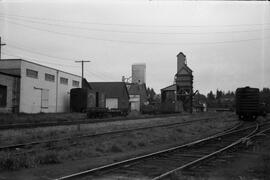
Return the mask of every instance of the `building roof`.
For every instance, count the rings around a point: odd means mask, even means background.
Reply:
[[[112,98],[117,97],[121,97],[125,96],[125,92],[127,96],[129,99],[129,95],[125,82],[89,82],[90,85],[94,90],[102,92],[106,94],[106,97]]]
[[[185,63],[184,65],[177,73],[177,74],[183,69],[187,70],[188,73],[192,73],[193,72]]]
[[[177,55],[178,58],[179,55],[183,55],[185,58],[186,56],[183,52],[179,52]]]
[[[3,61],[22,61],[33,64],[47,68],[62,72],[68,74],[79,77],[82,77],[78,75],[77,75],[64,71],[58,69],[43,65],[30,61],[22,59],[1,59],[0,64],[2,60]]]
[[[84,77],[83,79],[81,88],[82,87],[83,88],[92,90],[93,89]]]
[[[1,72],[1,71],[0,69],[0,74],[8,76],[16,77],[20,78],[22,76],[18,75],[10,74],[5,72]]]
[[[163,91],[176,91],[176,84],[172,84],[174,85],[171,85],[160,90]]]
[[[145,91],[146,93],[146,86],[143,82],[143,84],[133,83],[127,83],[127,88],[130,96],[131,95],[138,95],[142,94],[142,91]]]

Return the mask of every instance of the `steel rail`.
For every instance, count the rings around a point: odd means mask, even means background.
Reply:
[[[64,119],[59,122],[60,121],[44,122],[24,123],[14,123],[10,124],[0,125],[0,130],[20,129],[31,128],[47,127],[54,126],[76,125],[79,124],[87,124],[98,123],[111,122],[131,120],[147,119],[156,118],[177,117],[179,116],[184,117],[188,115],[171,114],[167,115],[162,114],[164,115],[159,115],[144,117],[118,117],[117,119],[113,118],[106,118],[102,119],[98,118],[94,119],[83,118],[82,120],[66,120]]]
[[[166,127],[178,125],[187,125],[195,122],[211,120],[215,119],[213,116],[212,118],[208,118],[196,119],[188,121],[172,123],[157,125],[153,126],[149,126],[134,128],[128,128],[128,129],[112,131],[99,133],[95,133],[80,135],[73,137],[67,137],[54,139],[50,139],[39,141],[34,141],[26,143],[15,144],[3,146],[0,146],[0,151],[2,150],[19,148],[27,146],[31,146],[41,144],[56,142],[65,141],[69,140],[85,138],[90,137],[94,137],[99,136],[116,134],[134,131],[149,129],[153,128]]]
[[[115,167],[122,165],[140,160],[151,157],[157,155],[165,153],[179,149],[191,146],[213,139],[224,136],[229,134],[233,134],[242,131],[247,130],[251,128],[254,128],[254,126],[248,127],[242,129],[236,130],[235,129],[240,127],[241,123],[230,129],[224,132],[221,132],[216,134],[193,142],[178,146],[166,149],[148,154],[136,157],[121,161],[113,163],[95,168],[83,171],[65,176],[54,179],[57,180],[63,180],[70,179],[85,175],[99,171]]]
[[[179,167],[165,173],[154,178],[151,179],[154,180],[159,180],[168,176],[178,171],[183,170],[183,169],[191,166],[203,161],[204,160],[208,159],[229,149],[243,142],[243,140],[248,138],[255,134],[259,128],[259,124],[257,122],[256,128],[249,134],[241,138],[227,146],[209,154],[195,160]],[[270,131],[270,128],[269,129]]]

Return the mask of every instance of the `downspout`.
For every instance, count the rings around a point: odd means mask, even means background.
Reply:
[[[56,114],[58,111],[58,86],[59,82],[58,84],[59,78],[59,70],[55,70],[57,71],[56,78],[56,106],[55,110],[56,108]]]

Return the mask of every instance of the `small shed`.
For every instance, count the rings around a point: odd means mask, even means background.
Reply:
[[[125,82],[89,82],[89,84],[94,90],[99,92],[103,92],[106,94],[105,103],[107,108],[112,109],[119,109],[124,111],[128,111],[129,109],[129,95]]]
[[[176,96],[176,84],[172,84],[174,85],[171,85],[162,89],[161,90],[161,111],[165,113],[182,112],[183,110],[182,102],[181,101],[177,101]]]
[[[146,105],[148,102],[146,89],[146,85],[143,83],[144,84],[132,83],[126,83],[127,88],[129,93],[130,100],[131,110],[141,111],[143,105]]]

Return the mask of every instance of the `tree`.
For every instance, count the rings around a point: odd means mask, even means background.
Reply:
[[[215,98],[215,97],[212,91],[210,91],[207,95],[207,100],[214,100]]]
[[[146,91],[147,93],[148,100],[150,103],[153,102],[156,94],[153,88],[149,88],[149,86]]]

